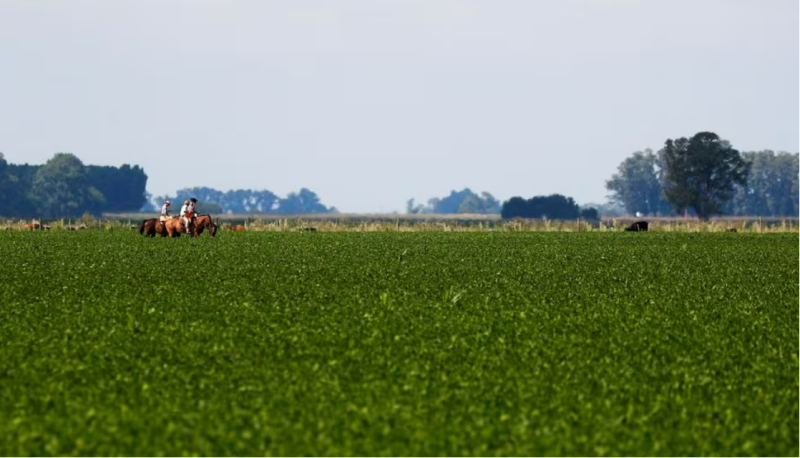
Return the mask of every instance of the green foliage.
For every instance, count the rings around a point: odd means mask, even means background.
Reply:
[[[484,214],[499,213],[501,205],[499,201],[491,194],[483,191],[480,195],[476,194],[467,187],[461,191],[452,190],[449,196],[441,198],[434,197],[428,200],[428,205],[414,205],[414,199],[410,199],[407,203],[407,212],[411,214],[423,213],[442,214]]]
[[[768,150],[742,153],[742,159],[751,164],[746,183],[735,183],[733,187],[733,197],[722,206],[721,212],[728,215],[751,216],[798,216],[800,204],[798,189],[798,178],[800,170],[798,153],[775,152]],[[605,185],[610,192],[611,205],[623,205],[626,214],[667,215],[673,213],[662,191],[661,165],[658,157],[648,150],[634,154],[621,163],[616,174]],[[617,216],[621,214],[617,209],[602,205],[593,204],[604,216]]]
[[[307,188],[303,188],[299,191],[288,194],[284,199],[267,190],[260,190],[242,189],[223,192],[209,187],[196,187],[177,190],[176,197],[162,196],[154,199],[156,210],[163,200],[180,201],[188,200],[193,197],[207,206],[213,205],[211,213],[264,213],[297,214],[320,213],[337,213],[337,209],[333,207],[328,207],[322,204],[317,194]]]
[[[78,216],[89,210],[97,210],[104,202],[102,194],[90,184],[87,170],[83,163],[74,154],[64,153],[58,153],[36,171],[32,184],[31,197],[38,212],[43,216],[49,218],[68,216]]]
[[[322,204],[318,196],[312,191],[306,188],[302,188],[299,192],[288,193],[287,197],[279,200],[276,213],[293,214],[317,213],[336,212],[335,208],[329,208]]]
[[[544,218],[564,220],[569,219],[575,219],[582,215],[580,208],[571,197],[566,197],[559,194],[554,194],[547,196],[536,196],[530,199],[526,200],[519,197],[513,197],[503,204],[501,212],[501,216],[506,219],[513,218]]]
[[[781,456],[798,455],[798,242],[797,235],[568,233],[221,233],[217,239],[146,239],[130,232],[0,232],[0,455],[361,455],[365,456],[548,455],[742,455]]]
[[[736,185],[745,186],[750,165],[728,142],[720,139],[718,135],[710,132],[701,132],[690,138],[668,139],[658,156],[663,166],[663,188],[665,196],[678,213],[690,208],[701,220],[707,220],[710,216],[720,213],[724,204],[733,197]]]
[[[33,209],[27,194],[29,190],[33,175],[27,167],[10,164],[5,160],[4,155],[0,152],[0,215],[29,216],[35,215],[35,210]]]
[[[5,214],[10,214],[19,205],[22,198],[18,191],[18,178],[11,173],[9,166],[2,153],[0,153],[0,215]]]
[[[146,202],[146,184],[148,178],[143,169],[137,165],[132,167],[124,163],[121,167],[88,165],[87,170],[90,183],[104,196],[103,200],[102,211],[109,212],[121,212],[137,210]]]
[[[593,221],[599,221],[600,217],[597,209],[592,207],[581,209],[580,213],[580,217],[586,220]]]
[[[74,154],[58,153],[44,165],[8,164],[0,157],[0,215],[4,216],[57,218],[78,216],[86,212],[94,213],[134,211],[139,209],[145,200],[147,177],[141,167],[124,164],[120,167],[84,165]]]
[[[670,206],[664,195],[660,181],[660,173],[661,167],[658,161],[658,157],[648,149],[643,152],[639,151],[624,160],[618,167],[618,172],[611,177],[606,183],[606,188],[612,193],[610,197],[612,202],[623,206],[631,214],[641,213],[645,215],[668,215],[672,213]]]
[[[267,190],[240,189],[223,192],[213,188],[204,187],[189,188],[179,189],[174,197],[163,196],[153,199],[156,203],[156,211],[164,200],[170,200],[174,202],[184,201],[193,197],[206,204],[214,204],[219,206],[220,211],[211,213],[219,213],[228,212],[240,214],[249,213],[272,213],[277,210],[280,198],[275,194]]]
[[[726,207],[725,213],[737,215],[791,216],[799,216],[798,205],[800,201],[798,197],[798,178],[800,174],[800,155],[783,152],[776,153],[769,150],[755,152],[746,152],[742,154],[744,159],[752,165],[745,185],[736,186],[734,197]]]

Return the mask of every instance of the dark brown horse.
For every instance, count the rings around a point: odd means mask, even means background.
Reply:
[[[167,233],[164,223],[163,225],[157,217],[152,219],[143,220],[143,221],[139,229],[140,233],[145,235],[148,237],[155,237],[157,234],[163,237],[167,237]]]
[[[195,237],[199,237],[203,233],[205,229],[208,229],[209,234],[211,237],[215,237],[218,227],[210,215],[202,215],[196,217],[193,221],[194,227],[193,232]]]

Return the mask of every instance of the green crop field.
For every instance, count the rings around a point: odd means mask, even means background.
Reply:
[[[81,232],[0,232],[0,455],[798,455],[798,234],[651,233],[223,233],[216,239],[146,239],[131,231],[85,231]]]

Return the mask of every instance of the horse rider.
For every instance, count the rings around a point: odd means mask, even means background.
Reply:
[[[190,213],[191,211],[190,220],[191,218],[193,222],[195,218],[196,218],[198,214],[197,209],[197,204],[198,202],[196,198],[191,198],[190,200],[189,209]]]
[[[165,200],[161,208],[160,223],[164,224],[170,216],[169,213],[169,208],[171,204],[169,200]]]
[[[186,200],[181,208],[180,212],[180,216],[182,221],[185,225],[187,233],[191,233],[190,230],[191,217],[190,208],[190,201]]]

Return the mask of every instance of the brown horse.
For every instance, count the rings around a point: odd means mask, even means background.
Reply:
[[[140,233],[145,235],[148,237],[155,237],[157,234],[163,237],[167,237],[167,232],[165,227],[157,217],[152,219],[143,220],[143,221],[139,229]]]
[[[208,229],[210,237],[215,237],[218,227],[210,215],[201,215],[194,218],[193,223],[194,225],[193,234],[195,237],[199,237],[205,229]]]
[[[140,228],[140,233],[147,233],[147,235],[153,237],[158,234],[164,237],[174,238],[187,233],[185,223],[179,218],[168,218],[166,222],[162,225],[157,219],[145,220]],[[207,229],[212,238],[216,235],[217,227],[210,215],[203,215],[193,219],[189,226],[189,236],[198,237]]]
[[[170,238],[178,237],[182,234],[187,233],[186,227],[183,221],[179,218],[169,218],[164,225],[165,225],[166,236]],[[190,231],[189,236],[193,231],[194,225],[190,222]]]

